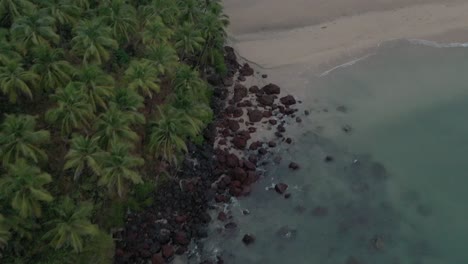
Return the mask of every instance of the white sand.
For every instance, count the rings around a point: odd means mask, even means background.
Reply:
[[[266,69],[270,69],[288,65],[303,65],[319,73],[334,66],[364,55],[384,41],[406,38],[414,38],[429,39],[444,42],[468,42],[468,1],[462,0],[305,0],[224,0],[227,14],[231,17],[230,35],[234,46],[241,56],[253,62]]]

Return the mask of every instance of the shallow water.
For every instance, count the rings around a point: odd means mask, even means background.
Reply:
[[[252,196],[241,199],[228,208],[238,226],[237,231],[229,232],[216,230],[222,224],[216,221],[212,226],[212,236],[205,244],[205,251],[222,255],[226,263],[292,263],[355,264],[360,263],[405,264],[466,263],[468,259],[465,240],[468,235],[468,225],[464,222],[468,215],[467,193],[468,149],[468,123],[465,118],[468,111],[468,48],[432,48],[401,41],[384,44],[376,54],[351,66],[338,69],[323,77],[318,77],[305,70],[297,77],[295,84],[279,83],[285,85],[306,85],[303,107],[312,111],[301,125],[292,125],[290,129],[295,136],[295,145],[282,145],[276,154],[282,157],[282,164],[266,166],[266,177],[255,185]],[[266,187],[278,182],[288,183],[291,196],[288,200]],[[254,244],[246,246],[240,241],[245,233],[253,233],[257,239]],[[301,169],[294,173],[286,167],[291,160],[300,163]],[[352,133],[343,133],[342,125],[351,125]],[[323,159],[329,154],[335,159],[327,164]],[[249,209],[250,215],[243,215],[243,209]],[[335,109],[343,105],[346,111]]]

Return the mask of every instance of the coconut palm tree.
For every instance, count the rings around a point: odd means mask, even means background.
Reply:
[[[128,41],[132,35],[135,33],[137,21],[135,8],[131,5],[127,4],[125,0],[107,0],[103,2],[103,6],[100,10],[100,15],[107,24],[112,28],[112,33],[114,38],[119,40]]]
[[[80,128],[87,128],[90,126],[90,122],[95,117],[89,103],[88,97],[82,88],[77,83],[71,82],[64,88],[59,90],[51,97],[57,102],[57,106],[47,111],[45,117],[47,122],[60,126],[62,136],[67,136],[71,133],[73,129]]]
[[[55,21],[53,17],[44,14],[41,12],[37,11],[33,13],[26,16],[21,17],[17,18],[11,27],[11,33],[12,39],[18,43],[25,54],[29,48],[34,47],[41,44],[49,45],[51,43],[59,43],[60,37],[55,31]]]
[[[33,72],[40,76],[40,85],[44,90],[48,91],[56,89],[56,88],[65,86],[71,79],[72,73],[74,72],[74,68],[68,61],[64,60],[64,51],[61,49],[54,49],[44,45],[39,45],[41,46],[36,47],[33,52],[34,56],[33,60],[34,64],[31,68]]]
[[[181,20],[183,21],[187,21],[191,23],[194,23],[201,15],[201,4],[200,6],[201,1],[197,0],[177,0],[177,4],[179,8],[181,15]]]
[[[105,152],[102,156],[100,162],[102,165],[102,174],[98,184],[104,186],[106,186],[111,194],[116,193],[119,197],[123,196],[126,183],[130,182],[134,184],[144,183],[136,168],[140,167],[144,164],[144,160],[142,158],[135,156],[129,154],[131,148],[128,144],[120,143],[117,141],[113,141],[110,145],[109,152]]]
[[[33,97],[33,91],[34,83],[40,78],[36,73],[24,69],[22,64],[18,61],[14,60],[12,61],[7,61],[5,65],[0,67],[0,89],[2,93],[9,97],[9,102],[16,103],[19,96],[24,95],[32,99]]]
[[[122,111],[122,113],[129,116],[131,120],[131,124],[145,124],[145,118],[142,114],[137,111],[144,106],[143,101],[144,103],[144,98],[138,94],[135,90],[127,88],[119,88],[115,90],[114,95],[112,102],[118,110]]]
[[[47,154],[39,147],[43,144],[49,142],[50,135],[48,131],[44,130],[35,131],[36,123],[35,117],[27,115],[7,115],[0,127],[0,156],[4,165],[5,166],[14,162],[19,159],[26,159],[36,163],[43,160],[47,160]]]
[[[113,93],[114,83],[114,79],[109,75],[105,73],[102,69],[95,65],[89,65],[84,67],[76,73],[75,77],[80,85],[82,86],[86,94],[88,95],[93,111],[96,111],[97,107],[107,108],[107,101],[112,97]]]
[[[226,35],[225,27],[228,25],[228,20],[223,20],[224,16],[221,12],[221,14],[208,13],[203,16],[200,22],[200,25],[202,29],[202,36],[205,40],[203,50],[200,56],[200,62],[214,64],[215,60],[215,54],[223,49],[224,42]]]
[[[129,88],[141,91],[141,93],[145,94],[152,99],[153,92],[159,92],[160,90],[158,75],[158,69],[152,64],[148,60],[142,59],[140,60],[134,60],[130,62],[129,68],[125,71],[125,75],[124,77],[128,84]]]
[[[197,134],[201,132],[206,123],[208,123],[212,118],[213,114],[211,109],[208,104],[204,103],[199,100],[195,100],[190,96],[186,94],[176,94],[171,105],[185,115],[187,120],[191,126],[191,127]]]
[[[141,18],[141,24],[145,25],[149,22],[153,21],[157,16],[161,17],[163,21],[168,27],[172,27],[176,25],[179,19],[180,11],[176,1],[172,0],[153,0],[147,5],[142,5],[139,10],[139,14],[142,14],[140,18]]]
[[[188,57],[195,55],[197,52],[201,51],[203,46],[204,40],[201,34],[201,31],[196,28],[194,24],[189,23],[185,23],[177,29],[174,36],[175,42],[175,47],[178,51],[182,59]]]
[[[171,45],[167,44],[162,44],[156,46],[152,45],[147,48],[146,53],[146,58],[151,61],[151,62],[157,69],[160,74],[164,74],[172,72],[175,68],[178,63],[179,59],[175,50]]]
[[[54,18],[60,25],[67,25],[65,24],[73,25],[77,22],[81,14],[82,10],[79,5],[77,5],[76,1],[68,0],[42,0],[41,3],[43,6],[43,12]]]
[[[176,94],[189,94],[192,98],[197,99],[205,98],[204,97],[206,90],[206,85],[200,77],[198,71],[191,68],[185,64],[181,64],[177,69],[175,77],[173,81],[174,86]]]
[[[188,136],[195,136],[197,132],[192,127],[186,116],[181,112],[169,108],[164,111],[159,109],[160,116],[157,121],[151,123],[151,130],[149,146],[150,152],[157,157],[160,157],[173,164],[177,164],[179,154],[183,152],[187,152],[187,147],[185,141]]]
[[[74,169],[73,177],[75,181],[79,179],[82,174],[84,170],[90,170],[93,174],[98,175],[100,174],[100,168],[98,160],[102,152],[98,145],[98,137],[85,137],[81,135],[74,135],[71,141],[70,150],[65,156],[66,162],[64,166],[64,170],[70,169]]]
[[[29,165],[24,159],[19,159],[13,164],[6,165],[7,173],[0,178],[0,190],[3,196],[10,200],[11,207],[18,212],[20,217],[24,218],[31,217],[41,217],[42,211],[41,202],[51,202],[53,199],[52,195],[43,186],[53,181],[49,173],[44,173],[37,167]]]
[[[1,24],[6,27],[8,27],[12,24],[14,20],[21,16],[24,16],[29,14],[34,10],[35,6],[31,1],[25,0],[0,0],[0,17],[2,17]]]
[[[11,235],[9,226],[6,223],[4,216],[1,213],[0,216],[0,248],[2,248],[6,246],[9,239],[10,239]]]
[[[132,143],[138,140],[138,136],[130,127],[133,120],[131,116],[125,114],[121,111],[117,109],[115,105],[111,105],[107,111],[101,115],[95,123],[95,129],[96,133],[95,136],[99,137],[99,142],[101,147],[105,149],[109,148],[112,142],[119,142]]]
[[[173,31],[164,24],[161,17],[157,16],[153,18],[153,20],[147,23],[142,33],[142,38],[143,44],[148,45],[161,45],[167,42],[171,37],[173,33]]]
[[[93,206],[91,202],[83,202],[79,204],[75,204],[73,200],[67,196],[61,200],[59,205],[54,208],[55,216],[53,220],[46,222],[46,226],[51,226],[52,228],[43,235],[42,239],[49,241],[49,245],[57,249],[64,247],[69,247],[73,248],[73,251],[78,253],[83,250],[84,243],[87,238],[97,235],[99,232],[97,225],[91,223],[90,218],[92,216]]]
[[[112,36],[112,29],[104,24],[101,20],[94,19],[92,20],[84,20],[78,23],[78,24],[74,29],[75,36],[72,40],[72,50],[82,57],[85,64],[94,63],[100,64],[106,61],[110,58],[110,51],[118,48],[118,43]]]
[[[0,65],[5,65],[10,61],[20,61],[22,58],[20,54],[15,50],[14,45],[13,45],[5,38],[0,38]]]

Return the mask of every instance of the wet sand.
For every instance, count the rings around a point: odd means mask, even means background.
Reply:
[[[230,36],[234,46],[241,56],[265,69],[276,69],[284,66],[301,65],[315,72],[319,73],[338,65],[371,53],[373,49],[381,43],[390,40],[406,38],[428,39],[443,42],[468,42],[468,36],[468,2],[460,0],[435,1],[431,0],[383,0],[379,1],[371,0],[295,0],[288,1],[278,0],[254,0],[250,1],[236,0],[224,0],[226,13],[231,17]]]

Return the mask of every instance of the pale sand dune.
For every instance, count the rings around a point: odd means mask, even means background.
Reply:
[[[468,1],[452,0],[439,1],[425,0],[282,0],[225,0],[226,13],[231,17],[230,33],[235,47],[242,56],[265,68],[276,68],[282,66],[296,64],[305,64],[318,71],[340,64],[368,53],[370,49],[387,40],[407,38],[418,38],[431,39],[447,42],[461,42],[468,41],[468,33],[464,31],[468,26]]]

